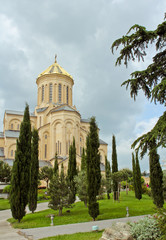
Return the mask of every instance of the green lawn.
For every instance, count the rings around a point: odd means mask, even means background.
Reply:
[[[10,204],[8,199],[0,199],[0,211],[3,210],[10,209]]]
[[[140,201],[134,197],[134,192],[130,192],[127,196],[125,192],[121,192],[120,202],[113,202],[112,196],[110,200],[105,199],[99,201],[100,213],[96,220],[100,220],[118,218],[126,217],[126,207],[129,207],[129,215],[132,216],[142,215],[147,214],[151,214],[155,212],[155,207],[150,197],[144,194],[143,197]],[[15,228],[32,228],[50,226],[50,218],[47,216],[50,214],[55,214],[54,225],[59,225],[75,223],[92,221],[92,218],[89,216],[87,207],[85,209],[83,202],[77,202],[73,208],[69,209],[71,212],[66,212],[67,209],[63,209],[63,216],[59,217],[58,215],[58,211],[53,211],[55,210],[50,209],[32,214],[28,214],[22,219],[20,223],[13,219],[9,219],[9,220]]]
[[[88,240],[86,239],[91,240],[99,240],[97,239],[101,238],[102,234],[102,231],[98,231],[100,232],[94,232],[80,233],[72,234],[60,235],[53,237],[39,239],[42,240]]]

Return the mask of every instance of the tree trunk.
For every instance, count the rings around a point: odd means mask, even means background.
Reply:
[[[107,194],[107,199],[110,199],[110,196],[108,191]]]
[[[60,206],[59,211],[59,212],[58,216],[62,216],[62,208]]]
[[[84,204],[87,209],[87,200],[84,200]]]
[[[128,188],[127,180],[126,183],[126,195],[128,195],[128,191],[127,186]]]

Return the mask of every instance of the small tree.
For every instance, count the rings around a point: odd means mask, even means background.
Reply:
[[[55,175],[59,172],[58,163],[58,158],[57,153],[56,151],[55,158],[55,159],[53,171],[54,175]]]
[[[16,151],[15,156],[15,160],[13,165],[11,183],[11,188],[10,203],[12,214],[12,216],[20,222],[20,221],[25,215],[25,208],[28,203],[29,190],[30,182],[30,173],[31,151],[31,128],[29,112],[29,107],[26,103],[23,120],[21,124],[20,131],[19,139],[17,141]]]
[[[135,172],[135,192],[136,198],[140,200],[142,197],[142,187],[141,178],[141,174],[139,162],[138,157],[138,152],[136,152],[136,157]]]
[[[164,202],[163,191],[163,173],[160,164],[159,159],[159,155],[157,154],[156,143],[155,139],[154,138],[151,142],[149,154],[150,170],[150,177],[151,189],[153,200],[155,205],[159,208],[163,207]]]
[[[112,173],[114,173],[118,172],[118,166],[117,157],[116,146],[116,142],[115,137],[113,134],[112,141]],[[118,183],[114,177],[113,182],[113,188],[114,196],[114,200],[118,200],[117,194],[116,194],[118,191]]]
[[[64,174],[64,170],[63,165],[62,163],[61,172],[60,177],[59,174],[54,175],[51,181],[50,180],[49,190],[49,194],[51,199],[48,206],[53,209],[55,210],[59,210],[59,216],[62,216],[62,211],[64,207],[70,207],[69,199],[70,197],[70,190],[67,183]]]
[[[75,179],[77,191],[79,199],[84,202],[86,208],[87,206],[88,199],[87,186],[87,175],[85,171],[80,171],[76,177],[75,175]]]
[[[134,153],[132,153],[132,162],[133,176],[133,185],[135,192],[135,198],[136,196],[136,171],[135,162]]]
[[[97,202],[96,197],[99,193],[100,188],[101,184],[101,180],[100,161],[99,147],[98,128],[94,117],[92,117],[90,123],[90,131],[87,137],[86,146],[86,160],[87,172],[87,176],[88,204],[89,202],[88,207],[90,216],[95,220],[96,218],[99,214],[99,205]]]
[[[111,192],[111,183],[112,185],[111,180],[111,170],[110,163],[107,159],[107,156],[105,156],[105,172],[106,184],[107,198],[110,199],[110,195],[109,195]]]
[[[73,136],[73,143],[70,147],[69,152],[69,156],[68,169],[67,176],[68,182],[71,192],[70,198],[70,202],[71,204],[75,202],[76,188],[74,178],[77,174],[76,159],[76,150],[75,143],[75,139]]]
[[[11,168],[8,164],[3,162],[4,161],[0,161],[0,181],[3,182],[10,182],[11,178]]]
[[[38,185],[38,181],[39,169],[38,150],[38,141],[39,139],[38,132],[35,128],[32,133],[32,140],[31,157],[31,166],[30,181],[29,198],[29,210],[32,211],[33,214],[36,209],[37,205]]]
[[[81,171],[86,171],[86,159],[85,150],[83,147],[83,150],[81,158]]]
[[[42,167],[40,172],[39,175],[40,180],[42,180],[46,181],[47,187],[48,188],[49,181],[52,179],[53,173],[53,169],[51,167],[45,166],[43,167]]]

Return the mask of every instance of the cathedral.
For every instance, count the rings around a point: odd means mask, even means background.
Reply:
[[[81,118],[81,115],[73,104],[72,100],[74,80],[71,75],[64,70],[57,62],[56,57],[55,58],[55,62],[39,75],[36,80],[37,88],[37,105],[35,108],[34,113],[30,113],[31,127],[38,129],[39,137],[39,167],[48,166],[53,166],[56,152],[58,155],[58,161],[59,165],[63,164],[65,172],[67,171],[69,152],[69,147],[75,137],[77,165],[79,169],[81,165],[81,158],[83,147],[86,148],[86,139],[89,129],[90,123],[90,119],[85,119]],[[0,132],[0,160],[7,162],[11,167],[15,158],[16,142],[17,138],[19,137],[20,125],[23,119],[24,112],[11,110],[6,110],[4,114],[3,127],[3,132]],[[107,154],[107,144],[103,140],[99,139],[100,143],[99,149],[101,161],[101,171],[104,172],[105,157]]]

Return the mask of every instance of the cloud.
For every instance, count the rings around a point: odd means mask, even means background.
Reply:
[[[1,79],[0,94],[1,117],[6,109],[24,110],[25,102],[29,103],[32,112],[35,108],[37,100],[37,95],[36,78],[40,73],[53,63],[55,52],[58,56],[58,63],[74,77],[73,101],[83,118],[95,116],[100,129],[100,137],[109,144],[108,159],[111,159],[111,154],[112,134],[115,134],[117,141],[119,167],[126,166],[131,166],[131,151],[130,146],[132,142],[142,132],[147,130],[155,117],[159,117],[163,110],[158,105],[157,107],[146,105],[147,101],[141,92],[135,102],[131,99],[129,91],[126,91],[125,87],[121,87],[122,82],[130,78],[130,73],[138,69],[144,69],[151,61],[152,54],[148,55],[144,63],[130,63],[127,70],[123,65],[115,68],[115,63],[119,50],[113,55],[110,49],[112,43],[126,33],[130,27],[136,23],[144,25],[149,29],[153,29],[163,20],[164,14],[163,10],[166,6],[165,0],[158,1],[146,0],[135,1],[131,0],[91,0],[74,0],[70,1],[64,0],[43,0],[30,1],[9,0],[1,4],[0,15],[0,27],[1,31],[0,44],[0,65]],[[144,163],[144,168],[148,169],[148,164]],[[2,116],[1,119],[1,131],[2,129]]]

